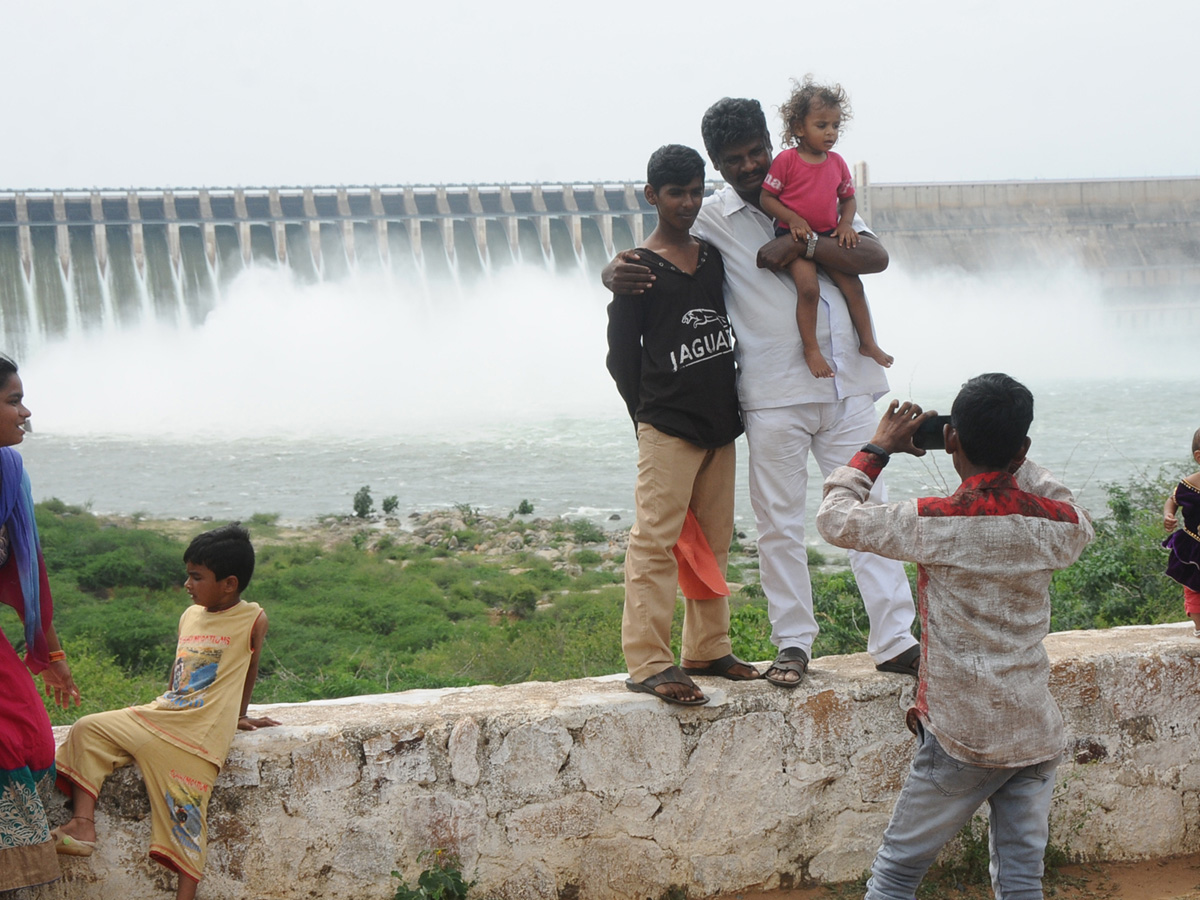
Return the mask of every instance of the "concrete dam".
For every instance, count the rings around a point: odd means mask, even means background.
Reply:
[[[402,292],[443,279],[470,282],[519,262],[565,273],[596,273],[616,251],[636,245],[655,225],[655,215],[637,183],[357,187],[0,191],[0,321],[5,349],[17,353],[40,343],[94,329],[157,321],[167,324],[203,321],[231,280],[253,266],[285,266],[301,281],[336,281],[365,270],[382,270]],[[1177,178],[941,184],[870,184],[864,164],[858,164],[859,209],[890,250],[894,266],[911,271],[951,268],[968,272],[1079,269],[1098,283],[1107,310],[1131,324],[1182,327],[1200,320],[1200,179]]]

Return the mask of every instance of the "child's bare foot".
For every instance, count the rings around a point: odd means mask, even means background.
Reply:
[[[877,344],[862,342],[859,348],[860,354],[869,357],[883,367],[890,367],[894,361],[894,357],[881,349]]]
[[[833,377],[834,373],[833,369],[820,352],[818,348],[814,347],[810,349],[806,347],[804,350],[804,355],[805,361],[813,376],[819,378],[829,378]]]

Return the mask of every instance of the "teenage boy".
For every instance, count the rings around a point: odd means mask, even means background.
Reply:
[[[761,575],[777,656],[763,676],[783,688],[797,688],[807,668],[818,627],[813,608],[805,532],[808,485],[807,463],[810,452],[825,475],[841,464],[871,435],[876,418],[873,402],[889,390],[883,368],[858,352],[857,336],[841,294],[829,278],[820,275],[817,333],[822,354],[835,365],[835,377],[817,379],[808,369],[794,315],[795,287],[785,270],[807,247],[788,238],[774,239],[774,222],[759,206],[762,184],[772,162],[771,142],[762,108],[756,100],[724,98],[705,111],[701,125],[706,151],[727,185],[707,198],[694,226],[695,235],[718,249],[724,258],[728,310],[737,339],[738,387],[749,452],[749,491],[757,525]],[[911,591],[901,563],[851,551],[850,560],[870,623],[867,648],[880,670],[916,676],[919,653],[911,629],[915,614]],[[840,247],[835,237],[818,237],[813,258],[820,266],[854,274],[876,273],[887,267],[888,253],[857,216],[853,227],[861,235],[856,248]],[[650,298],[658,288],[660,270],[639,259],[640,250],[629,250],[614,258],[601,277],[611,291]],[[882,481],[875,486],[874,501],[887,501]]]
[[[197,536],[185,551],[186,589],[193,603],[181,616],[175,661],[168,691],[149,704],[85,716],[73,725],[56,758],[59,788],[71,796],[73,818],[54,831],[57,852],[65,855],[90,856],[96,847],[95,807],[104,779],[117,768],[136,761],[145,779],[151,810],[151,858],[178,873],[177,900],[194,899],[207,855],[207,809],[214,782],[236,731],[278,725],[274,719],[247,716],[268,622],[259,605],[240,599],[254,571],[254,551],[247,531],[236,523]]]
[[[870,442],[845,465],[828,476],[817,520],[818,531],[832,544],[917,563],[922,655],[916,699],[907,721],[920,742],[867,883],[867,900],[910,900],[941,847],[960,830],[984,801],[989,805],[991,876],[995,895],[1009,900],[1039,900],[1055,770],[1064,746],[1063,720],[1049,689],[1050,665],[1042,642],[1050,623],[1049,583],[1053,572],[1074,562],[1094,535],[1087,513],[1049,472],[1026,459],[1034,401],[1028,389],[1007,375],[994,373],[973,378],[960,389],[944,432],[945,446],[963,483],[953,495],[886,504],[869,502],[870,488],[893,452],[924,455],[912,442],[918,426],[934,414],[911,403],[891,402]]]
[[[609,307],[607,366],[635,424],[638,443],[638,473],[635,494],[636,516],[626,554],[622,644],[630,676],[626,687],[681,705],[700,705],[708,701],[689,675],[715,675],[735,680],[757,679],[759,672],[730,653],[728,598],[723,579],[733,527],[735,463],[734,441],[743,431],[737,403],[733,340],[723,298],[724,263],[715,248],[689,234],[704,199],[704,161],[694,149],[668,144],[650,156],[645,196],[658,213],[658,224],[638,251],[659,277],[654,293],[646,297],[616,294]],[[719,570],[723,596],[685,600],[681,668],[675,665],[670,645],[670,630],[676,603],[678,569],[674,553],[690,509],[700,529],[703,553]]]

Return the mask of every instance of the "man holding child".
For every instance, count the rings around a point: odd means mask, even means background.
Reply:
[[[788,237],[775,239],[773,222],[758,206],[762,184],[771,164],[771,141],[761,106],[754,100],[724,98],[706,111],[701,126],[707,153],[728,185],[705,199],[691,232],[720,251],[725,267],[724,295],[736,338],[738,394],[750,452],[750,490],[759,536],[761,578],[778,655],[764,676],[775,685],[791,688],[801,683],[818,629],[813,610],[805,537],[808,453],[812,453],[825,475],[846,461],[871,435],[875,422],[874,401],[889,390],[882,367],[858,352],[858,339],[843,299],[829,278],[821,277],[817,329],[821,351],[837,370],[833,378],[816,379],[807,367],[794,317],[795,288],[784,270],[805,247]],[[901,563],[853,550],[849,557],[870,621],[868,650],[881,670],[916,675],[919,655],[911,630],[915,614],[910,588]],[[854,226],[862,235],[856,248],[840,247],[834,238],[819,237],[814,256],[819,265],[861,275],[884,270],[888,254],[857,217]],[[613,293],[634,296],[653,290],[657,275],[636,250],[621,252],[604,271],[603,282]],[[881,503],[887,498],[882,484],[874,485],[872,499]]]

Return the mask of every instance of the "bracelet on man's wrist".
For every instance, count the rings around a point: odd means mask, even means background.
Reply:
[[[881,466],[886,466],[890,458],[890,453],[884,449],[872,443],[867,443],[861,448],[862,452],[873,454],[881,459]]]
[[[807,260],[811,260],[814,256],[818,240],[818,235],[814,232],[810,232],[808,237],[804,258]]]
[[[49,651],[48,656],[48,661],[52,663],[66,660],[66,653],[62,650],[55,651]]]

